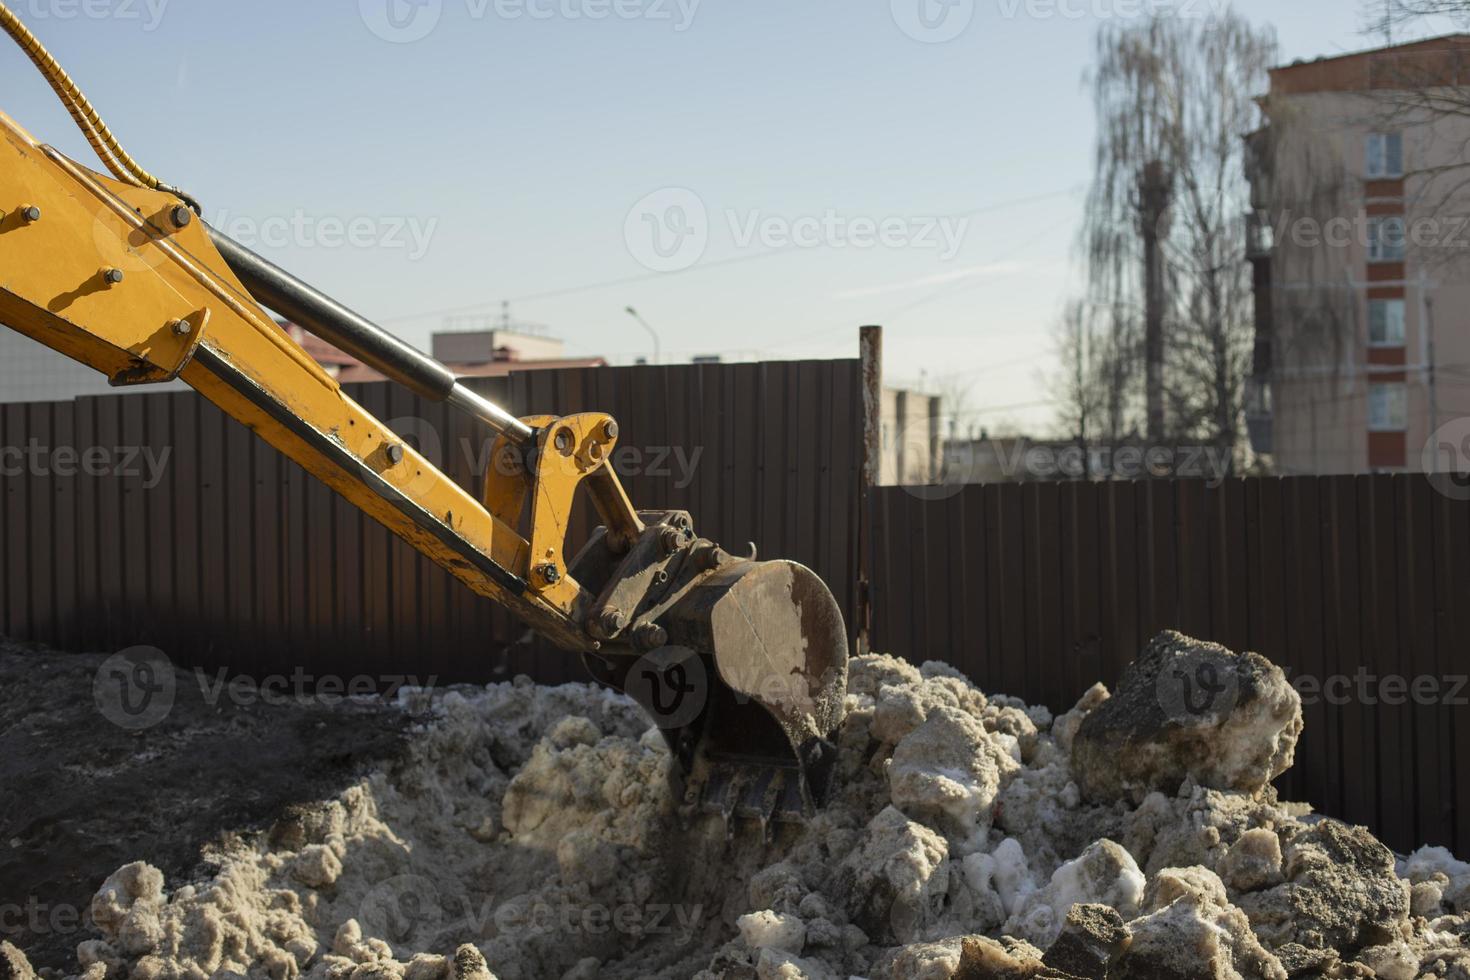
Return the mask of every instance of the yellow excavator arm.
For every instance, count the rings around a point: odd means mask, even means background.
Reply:
[[[827,797],[836,752],[829,739],[842,719],[847,661],[846,631],[832,594],[813,572],[795,563],[737,558],[697,534],[687,513],[635,511],[610,463],[620,432],[607,414],[516,418],[459,383],[447,368],[207,225],[184,193],[157,182],[128,159],[65,75],[0,2],[0,22],[42,68],[115,175],[95,173],[38,141],[0,111],[0,322],[106,375],[116,387],[182,380],[478,593],[507,607],[558,647],[581,656],[596,680],[634,696],[661,728],[674,756],[670,772],[681,804],[766,823],[808,815]],[[281,328],[267,307],[430,399],[447,403],[486,422],[497,434],[479,497],[463,489],[359,405]],[[565,551],[573,503],[583,487],[602,523],[575,555]]]
[[[0,183],[13,197],[0,222],[0,317],[7,325],[106,374],[118,387],[181,379],[478,592],[503,603],[559,646],[581,652],[595,645],[580,627],[593,598],[569,574],[562,550],[572,495],[583,478],[600,484],[593,498],[608,526],[634,538],[644,530],[606,461],[616,442],[616,428],[606,416],[577,416],[536,431],[490,407],[476,412],[508,437],[527,443],[574,444],[539,467],[530,540],[517,532],[526,482],[502,450],[489,472],[485,500],[475,500],[342,392],[338,384],[264,312],[212,243],[208,227],[175,197],[95,174],[31,138],[9,118],[0,114]],[[438,401],[452,395],[480,401],[451,380],[443,392],[415,386]]]

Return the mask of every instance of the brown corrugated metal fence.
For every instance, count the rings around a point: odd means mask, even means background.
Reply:
[[[70,402],[0,405],[4,516],[0,532],[0,633],[69,650],[114,650],[140,642],[157,646],[180,663],[255,674],[294,670],[345,675],[437,674],[443,680],[487,680],[525,672],[547,683],[584,677],[575,658],[531,647],[524,629],[342,500],[205,400],[184,394],[123,394]],[[753,541],[763,554],[806,562],[830,583],[850,623],[854,619],[861,431],[857,360],[803,362],[536,371],[470,384],[520,414],[607,410],[619,418],[624,435],[614,460],[637,507],[690,509],[698,531],[740,551]],[[348,392],[477,496],[491,433],[464,415],[381,382],[348,387]],[[166,459],[160,482],[151,487],[149,460]]]
[[[1215,489],[1200,481],[1023,484],[956,488],[882,488],[874,493],[873,647],[914,659],[947,659],[985,688],[1065,711],[1097,679],[1111,685],[1152,634],[1167,628],[1263,654],[1285,668],[1304,694],[1306,727],[1293,768],[1278,784],[1288,799],[1305,799],[1330,814],[1368,825],[1399,849],[1429,842],[1470,850],[1470,780],[1456,778],[1470,757],[1470,653],[1470,503],[1440,495],[1422,475],[1229,480]]]
[[[851,625],[860,623],[858,529],[868,533],[871,647],[916,659],[949,659],[985,688],[1064,710],[1095,680],[1111,683],[1152,634],[1166,627],[1264,654],[1298,676],[1341,685],[1311,698],[1296,764],[1281,788],[1331,814],[1368,824],[1398,848],[1428,841],[1470,851],[1470,782],[1456,777],[1470,755],[1466,638],[1470,633],[1470,503],[1443,496],[1418,476],[1230,480],[1217,488],[1195,481],[1056,483],[938,488],[873,488],[861,518],[866,409],[858,360],[531,372],[475,385],[519,414],[609,410],[623,423],[623,442],[615,462],[638,506],[689,508],[702,534],[809,564],[831,585]],[[498,679],[522,672],[551,683],[583,676],[574,659],[532,646],[523,630],[200,398],[187,394],[126,394],[61,403],[0,406],[0,633],[69,650],[114,650],[140,642],[160,647],[181,663],[259,675],[295,669],[343,675],[437,674],[442,681]],[[490,434],[474,421],[386,384],[355,386],[349,392],[469,489],[477,492]],[[1404,696],[1403,684],[1433,684],[1431,697]]]

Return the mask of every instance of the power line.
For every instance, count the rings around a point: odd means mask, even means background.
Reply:
[[[941,298],[956,295],[991,284],[989,279],[982,277],[979,282],[945,283],[918,300],[901,306],[873,319],[874,322],[887,324],[919,307]],[[851,328],[851,322],[846,320],[841,324],[832,326],[774,345],[771,349],[776,350],[797,346],[820,337]],[[1005,256],[1015,256],[1050,234],[1050,228],[1045,230],[1006,252]],[[966,372],[957,372],[950,377]],[[989,261],[1000,261],[999,257]]]
[[[1001,412],[1052,406],[1060,403],[1063,399],[1049,398],[1036,401],[997,406],[990,406],[967,410],[943,416],[947,418],[969,418]]]
[[[1045,353],[1037,353],[1008,361],[992,364],[987,364],[979,368],[967,369],[940,374],[928,375],[927,380],[931,382],[961,377],[982,375],[1017,366],[1036,363],[1051,356]]]
[[[383,318],[380,322],[389,323],[466,313],[496,306],[504,302],[522,303],[557,298],[584,292],[630,285],[710,270],[773,257],[811,252],[816,250],[793,245],[792,247],[698,263],[686,269],[664,272],[651,272],[615,279],[564,287],[497,300]],[[951,218],[965,218],[1015,207],[1019,207],[1077,193],[1080,185],[1073,185],[1065,189],[1027,197],[1008,199],[960,212],[954,212],[944,216]]]

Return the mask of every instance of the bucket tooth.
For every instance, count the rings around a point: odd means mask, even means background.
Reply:
[[[749,777],[748,771],[734,768],[728,770],[729,777],[718,805],[720,815],[724,825],[727,840],[733,839],[736,827],[735,819],[739,811],[740,798]]]

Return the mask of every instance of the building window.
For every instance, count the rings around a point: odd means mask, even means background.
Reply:
[[[1374,347],[1403,347],[1405,342],[1405,301],[1401,299],[1370,299],[1368,303],[1369,319],[1369,344]]]
[[[1394,179],[1403,177],[1403,146],[1401,133],[1373,133],[1367,137],[1367,157],[1366,176],[1371,179]]]
[[[1368,238],[1368,259],[1373,262],[1396,262],[1403,261],[1405,257],[1406,234],[1404,218],[1400,216],[1370,217],[1367,224]]]
[[[1407,425],[1407,399],[1406,388],[1403,383],[1371,383],[1368,388],[1369,430],[1373,432],[1403,432]]]

